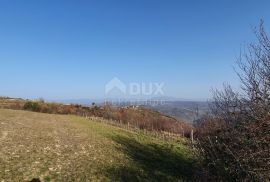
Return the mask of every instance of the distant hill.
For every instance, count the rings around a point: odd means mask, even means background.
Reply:
[[[109,101],[114,105],[122,107],[129,106],[141,106],[155,110],[169,116],[174,117],[180,120],[183,120],[190,123],[195,119],[210,111],[209,110],[208,102],[204,101],[200,101],[184,99],[180,99],[172,97],[156,97],[154,98],[142,100],[138,99],[139,100],[133,99],[119,99],[111,98],[106,100]],[[66,104],[80,104],[85,106],[89,106],[93,103],[94,103],[99,106],[103,106],[106,99],[71,99],[69,100],[53,100],[53,101]]]
[[[145,106],[153,109],[154,109],[162,113],[169,115],[173,117],[179,118],[188,122],[191,122],[209,111],[209,107],[208,102],[198,101],[165,101],[164,103],[157,105],[151,105]]]
[[[140,102],[141,106],[127,105],[123,102],[122,106],[117,105],[117,106],[107,103],[104,105],[98,105],[94,104],[90,106],[83,105],[77,104],[65,104],[50,102],[46,102],[41,99],[32,101],[34,100],[13,99],[4,97],[0,98],[0,108],[34,111],[37,112],[55,114],[69,114],[82,116],[87,117],[95,116],[96,117],[100,117],[111,120],[115,122],[134,126],[141,129],[160,131],[165,131],[180,134],[184,136],[189,137],[191,131],[193,127],[180,118],[175,118],[170,115],[165,113],[159,112],[155,109],[141,105],[144,104]]]

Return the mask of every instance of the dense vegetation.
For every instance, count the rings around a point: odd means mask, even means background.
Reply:
[[[259,29],[255,31],[258,39],[258,43],[249,45],[247,53],[242,54],[238,62],[239,68],[238,74],[242,84],[240,92],[234,91],[230,85],[225,85],[223,91],[214,91],[214,101],[211,105],[212,115],[205,117],[199,121],[197,132],[199,150],[204,158],[205,170],[204,176],[207,180],[220,181],[270,181],[270,42],[266,34],[262,22]]]

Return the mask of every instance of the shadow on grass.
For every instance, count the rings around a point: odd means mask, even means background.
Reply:
[[[114,181],[177,181],[192,181],[193,165],[193,161],[187,157],[181,149],[178,149],[171,145],[145,144],[139,142],[134,139],[118,135],[111,138],[122,146],[119,148],[131,159],[132,163],[128,166],[116,167],[108,169],[109,177]]]

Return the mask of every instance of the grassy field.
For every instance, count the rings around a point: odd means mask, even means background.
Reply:
[[[189,147],[181,143],[173,142],[164,142],[146,135],[139,134],[128,132],[116,127],[97,122],[90,121],[80,117],[64,115],[43,114],[31,112],[0,109],[0,182],[9,181],[30,181],[35,178],[39,178],[42,181],[146,181],[191,181],[194,168],[194,157]]]

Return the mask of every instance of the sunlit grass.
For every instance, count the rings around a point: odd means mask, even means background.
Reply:
[[[37,177],[43,181],[138,181],[184,181],[191,180],[193,169],[194,156],[189,147],[183,144],[172,142],[166,142],[146,135],[125,131],[119,128],[102,123],[87,120],[81,117],[64,115],[52,115],[22,111],[4,110],[0,110],[0,180],[11,181],[26,181]]]

